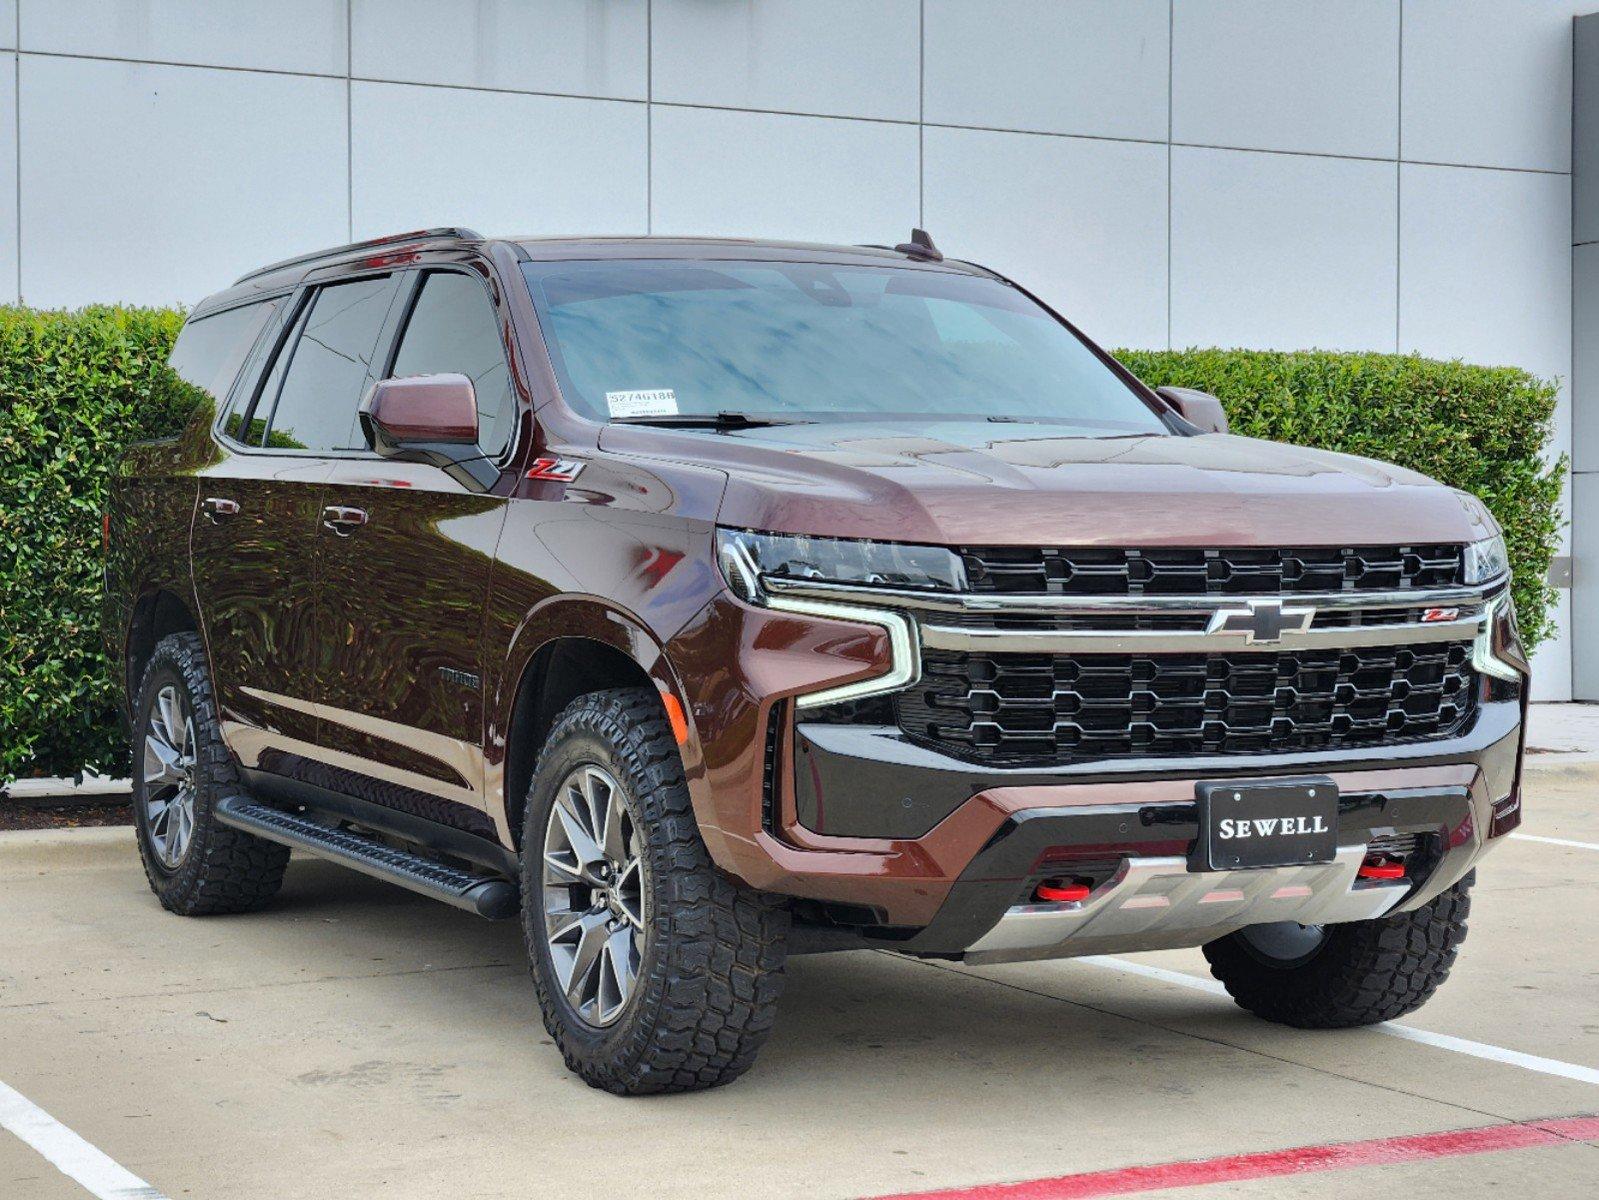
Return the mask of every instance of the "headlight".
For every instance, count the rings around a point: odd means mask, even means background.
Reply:
[[[757,533],[748,531],[721,529],[717,531],[718,560],[730,585],[747,599],[757,599],[760,576],[924,590],[957,591],[964,588],[964,570],[958,557],[946,548],[885,542]]]
[[[1506,573],[1509,569],[1507,548],[1502,536],[1495,536],[1467,544],[1464,549],[1464,583],[1469,584],[1480,584],[1493,580]]]

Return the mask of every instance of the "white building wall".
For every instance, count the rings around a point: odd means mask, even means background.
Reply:
[[[945,249],[1020,276],[1107,345],[1407,350],[1571,375],[1571,18],[1592,0],[0,0],[0,299],[53,307],[97,301],[190,302],[260,262],[340,240],[435,224],[465,224],[494,233],[716,233],[892,243],[923,222]],[[1570,695],[1570,650],[1564,633],[1537,656],[1539,695]],[[1571,449],[1569,401],[1562,399],[1557,451]]]

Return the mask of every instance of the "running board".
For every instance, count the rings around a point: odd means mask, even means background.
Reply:
[[[519,905],[518,885],[506,879],[477,876],[349,830],[331,827],[299,814],[292,813],[257,802],[247,796],[235,795],[219,800],[212,813],[224,825],[321,857],[490,919],[512,917]]]

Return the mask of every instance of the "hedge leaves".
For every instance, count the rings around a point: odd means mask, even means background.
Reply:
[[[128,752],[116,720],[113,686],[100,640],[102,499],[109,469],[126,444],[177,431],[193,404],[193,393],[165,368],[166,359],[183,317],[169,310],[93,307],[72,314],[0,307],[0,782],[23,773],[71,774],[88,766],[124,771]]]

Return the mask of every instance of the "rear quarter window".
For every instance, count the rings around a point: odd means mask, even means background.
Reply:
[[[241,306],[188,321],[181,330],[168,360],[170,367],[182,380],[203,393],[215,404],[228,392],[262,328],[275,309],[278,301],[274,299]]]

